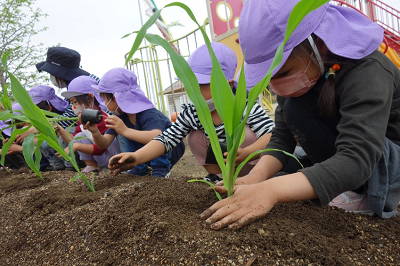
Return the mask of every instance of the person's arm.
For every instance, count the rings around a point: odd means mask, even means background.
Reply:
[[[92,155],[94,150],[94,145],[90,144],[86,144],[80,143],[75,142],[73,145],[73,150],[74,152],[79,151],[83,153]],[[67,147],[64,149],[67,154],[69,154],[69,147]]]
[[[25,132],[16,136],[14,140],[14,142],[18,144],[22,144],[24,140],[28,135],[34,133],[32,134],[37,134],[38,132],[38,130],[34,127],[33,126],[31,127]]]
[[[117,116],[109,116],[105,121],[107,122],[106,126],[115,130],[118,134],[123,136],[127,138],[128,139],[135,141],[142,144],[146,144],[150,142],[151,140],[163,132],[159,129],[155,129],[147,131],[138,130],[132,129],[127,127],[123,121]]]
[[[204,220],[209,224],[211,229],[218,230],[227,227],[232,230],[238,229],[250,223],[263,217],[273,208],[275,204],[283,202],[290,202],[308,200],[317,198],[317,194],[306,176],[301,171],[293,174],[272,178],[258,184],[245,185],[235,186],[233,195],[214,204],[200,215],[200,218]]]
[[[54,124],[54,128],[57,135],[61,136],[64,141],[68,144],[73,138],[73,134],[71,134],[66,130],[62,127],[60,125],[56,124],[55,126]]]
[[[123,171],[128,170],[133,168],[139,164],[142,164],[152,160],[164,154],[165,150],[165,146],[160,142],[156,140],[151,140],[148,144],[144,146],[140,149],[135,152],[122,153],[114,156],[110,158],[109,163],[109,168],[111,172],[115,175]]]
[[[265,148],[268,143],[270,139],[272,134],[270,133],[269,133],[264,135],[259,138],[252,144],[244,148],[239,148],[238,151],[236,158],[236,166],[240,164],[242,162],[251,154],[256,151],[265,149]],[[259,159],[259,154],[257,157],[257,155],[253,157],[250,159],[253,160]],[[224,157],[228,155],[227,151],[224,155]]]
[[[6,155],[10,155],[15,154],[19,152],[22,152],[23,150],[22,146],[18,144],[13,143],[9,148],[6,154]]]
[[[111,134],[106,134],[102,135],[98,130],[93,132],[92,133],[93,139],[98,148],[104,150],[108,148],[109,147],[116,136]],[[97,130],[97,127],[96,128]]]
[[[116,136],[116,135],[111,134],[107,134],[107,133],[103,135],[100,132],[96,124],[90,124],[90,122],[86,122],[88,123],[85,126],[85,128],[89,130],[92,134],[93,139],[95,143],[99,149],[104,150],[108,148],[109,147]]]

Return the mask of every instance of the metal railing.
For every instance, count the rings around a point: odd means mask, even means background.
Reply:
[[[388,5],[379,0],[335,0],[330,3],[342,6],[346,6],[357,10],[364,14],[373,21],[382,27],[384,30],[385,39],[384,40],[388,46],[400,53],[400,11],[399,11]]]
[[[190,102],[185,90],[176,79],[176,75],[170,58],[163,48],[156,45],[150,44],[139,48],[127,65],[127,68],[135,73],[138,77],[138,83],[141,89],[145,91],[146,95],[155,105],[159,110],[169,117],[172,113],[181,111],[181,104]],[[201,34],[199,29],[196,29],[179,38],[172,41],[183,57],[189,57],[192,52],[204,43],[203,38],[197,36]],[[209,32],[208,21],[207,19],[202,26],[205,30]]]

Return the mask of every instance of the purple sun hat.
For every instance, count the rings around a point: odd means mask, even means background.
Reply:
[[[68,102],[59,97],[55,94],[55,90],[51,87],[44,85],[40,85],[34,87],[30,89],[29,94],[32,98],[32,101],[36,104],[37,104],[43,101],[47,101],[51,103],[54,107],[55,108],[60,111],[63,112],[65,111],[69,104]]]
[[[0,130],[4,130],[1,132],[3,133],[7,136],[11,136],[11,127],[9,128],[5,128],[11,125],[4,122],[5,121],[0,121]]]
[[[102,107],[100,108],[105,110],[105,105],[104,100],[100,95],[98,91],[91,86],[94,85],[94,86],[98,85],[97,81],[91,77],[87,76],[80,76],[72,80],[68,86],[68,91],[62,92],[61,95],[67,98],[75,97],[76,96],[85,95],[91,93],[92,93],[101,106]]]
[[[383,40],[383,29],[375,23],[359,12],[350,8],[332,5],[328,3],[310,13],[302,20],[289,39],[284,48],[282,63],[273,71],[273,75],[279,70],[286,61],[295,46],[296,46],[306,39],[313,33],[324,41],[325,44],[332,53],[341,56],[354,59],[360,59],[370,54],[379,47]],[[245,60],[244,69],[248,88],[254,87],[266,74],[272,62],[277,48],[283,41],[289,15],[293,7],[301,0],[287,0],[283,1],[269,0],[247,0],[241,12],[239,27],[239,42],[244,53],[245,51]]]
[[[212,62],[206,45],[204,44],[195,50],[189,57],[187,61],[198,80],[198,84],[209,84],[210,82],[212,66]],[[233,80],[235,73],[237,65],[237,58],[235,52],[230,48],[224,44],[215,42],[212,42],[211,45],[225,75],[228,80]]]
[[[18,103],[14,103],[11,108],[12,112],[18,114],[22,114],[23,112],[22,106]],[[9,119],[5,121],[0,121],[0,130],[6,127],[10,126],[11,120],[12,119]],[[10,136],[11,136],[12,132],[11,133],[12,127],[8,127],[10,128],[7,128],[2,131],[5,135]]]
[[[92,87],[101,93],[110,93],[114,94],[117,103],[120,109],[124,112],[130,114],[134,114],[139,113],[146,110],[154,108],[153,104],[145,95],[137,83],[137,76],[133,72],[128,70],[124,68],[113,68],[107,72],[103,75],[99,84],[97,85],[92,85]]]

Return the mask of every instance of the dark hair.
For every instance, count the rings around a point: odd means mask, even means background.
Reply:
[[[56,82],[57,84],[59,85],[57,86],[61,88],[63,84],[64,81],[67,86],[68,86],[72,80],[68,80],[55,76]]]
[[[88,96],[88,94],[82,94],[84,95],[75,96],[75,98],[79,104],[85,104],[89,106],[91,102],[91,100]],[[99,103],[95,97],[93,97],[94,103],[95,106],[99,106]]]
[[[113,93],[107,93],[101,92],[100,95],[101,97],[105,97],[106,99],[111,100],[113,99],[114,95]]]
[[[322,115],[328,118],[335,118],[337,114],[337,110],[335,96],[334,75],[329,75],[325,82],[319,95],[318,102],[318,106],[320,111]],[[318,66],[318,62],[315,56],[310,56],[313,52],[310,42],[306,39],[301,43],[293,49],[291,56],[300,57],[304,58],[304,55],[309,56],[312,63]],[[324,73],[331,67],[336,63],[343,60],[343,58],[335,55],[329,51],[325,56],[323,64],[324,64]],[[314,41],[317,37],[313,33],[312,35]]]
[[[37,104],[38,107],[43,110],[49,110],[49,108],[47,107],[51,106],[52,108],[51,112],[56,113],[62,115],[63,113],[63,112],[54,107],[51,103],[51,102],[44,100]]]

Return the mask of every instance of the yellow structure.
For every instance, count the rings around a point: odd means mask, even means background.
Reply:
[[[398,54],[397,54],[395,50],[390,47],[386,47],[388,46],[384,43],[382,43],[379,48],[382,53],[383,53],[393,62],[400,68],[400,58]]]

